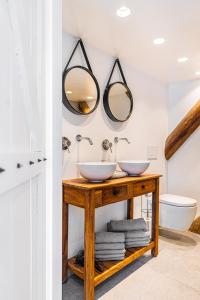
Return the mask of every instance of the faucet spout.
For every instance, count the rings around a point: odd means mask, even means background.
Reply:
[[[115,137],[114,140],[115,143],[117,143],[121,140],[123,140],[127,142],[129,145],[131,143],[128,139],[124,137],[124,138]]]
[[[92,140],[88,137],[82,137],[81,135],[77,135],[76,138],[77,141],[80,142],[84,139],[88,141],[90,145],[94,145],[93,144]]]
[[[84,137],[82,138],[88,140],[88,141],[90,145],[94,145],[93,144],[92,140],[88,137]]]

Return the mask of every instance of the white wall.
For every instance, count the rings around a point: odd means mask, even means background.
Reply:
[[[198,128],[186,142],[182,146],[174,155],[168,162],[168,192],[178,194],[185,196],[192,197],[198,200],[198,204],[200,207],[200,186],[199,182],[200,174],[200,162],[199,158],[200,148],[200,128]],[[171,132],[179,122],[192,107],[200,98],[200,80],[194,80],[170,85],[169,90],[169,132]],[[200,208],[197,213],[200,214]]]
[[[63,178],[74,178],[78,176],[75,164],[78,158],[82,161],[107,159],[114,160],[114,154],[105,155],[102,150],[101,145],[102,140],[108,137],[112,142],[115,136],[126,137],[130,139],[132,143],[129,145],[122,141],[118,146],[117,158],[121,159],[147,159],[147,145],[158,146],[158,160],[152,161],[148,172],[153,172],[160,173],[164,175],[161,181],[161,192],[165,192],[166,180],[166,165],[164,157],[164,145],[167,134],[167,88],[161,83],[146,75],[145,75],[126,65],[121,61],[125,76],[134,98],[134,108],[132,116],[127,122],[120,124],[111,121],[107,116],[104,111],[102,99],[104,89],[106,85],[114,60],[115,59],[96,49],[90,47],[86,44],[86,50],[94,73],[99,82],[101,94],[100,104],[95,112],[88,116],[78,116],[69,112],[63,105],[63,135],[69,138],[72,142],[71,153],[64,152],[63,163]],[[83,212],[80,208],[70,207],[69,232],[69,255],[75,254],[83,244]],[[126,207],[125,203],[120,203],[98,209],[96,214],[97,218],[96,226],[96,230],[103,230],[107,221],[116,218],[121,218],[125,217]],[[65,66],[76,42],[75,38],[63,32],[63,70]],[[87,141],[83,141],[78,146],[74,138],[78,134],[92,138],[94,145],[90,146]],[[70,65],[81,64],[85,64],[84,59],[80,59],[82,51],[78,51],[72,61]],[[116,79],[120,80],[117,75]]]

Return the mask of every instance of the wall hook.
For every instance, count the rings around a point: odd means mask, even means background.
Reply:
[[[39,159],[36,161],[40,162],[43,160]]]
[[[29,161],[29,165],[33,165],[35,163],[33,161]]]
[[[1,168],[0,169],[0,173],[6,172],[5,171],[5,169]]]
[[[23,165],[19,163],[17,163],[17,168],[19,168],[23,167]]]

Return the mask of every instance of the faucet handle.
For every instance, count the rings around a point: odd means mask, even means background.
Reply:
[[[82,136],[79,134],[77,135],[76,136],[76,141],[80,142],[82,140]]]
[[[102,143],[102,148],[107,151],[107,150],[111,149],[110,150],[112,154],[112,144],[108,139],[104,139]]]
[[[62,150],[68,150],[69,153],[70,151],[69,147],[71,146],[71,142],[67,137],[63,137],[62,140]]]
[[[114,138],[114,143],[118,143],[119,142],[119,138],[117,137]]]

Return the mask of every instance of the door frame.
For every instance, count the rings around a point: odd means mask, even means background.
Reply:
[[[44,35],[45,41],[45,86],[45,94],[46,110],[45,114],[46,120],[46,151],[47,157],[46,182],[46,300],[62,300],[62,147],[61,149],[62,141],[62,59],[62,0],[45,0],[44,4],[45,24],[45,31]]]

